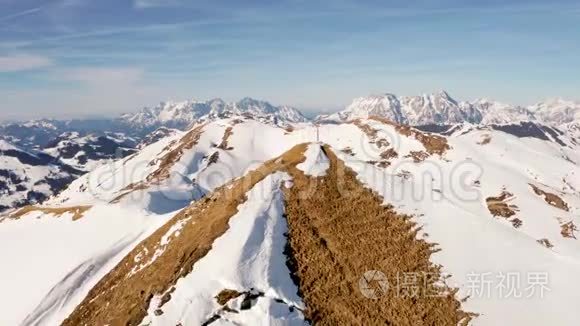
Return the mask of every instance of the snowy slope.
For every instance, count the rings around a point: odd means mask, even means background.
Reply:
[[[308,123],[294,123],[292,130],[244,116],[233,116],[195,125],[188,131],[168,136],[121,160],[100,167],[76,180],[60,195],[48,201],[43,207],[91,206],[82,218],[73,221],[70,213],[62,215],[33,211],[17,219],[7,219],[0,222],[0,242],[18,250],[0,252],[0,257],[7,267],[0,270],[0,288],[8,289],[0,305],[9,308],[0,318],[0,324],[16,324],[24,320],[45,325],[60,323],[73,312],[94,286],[143,240],[193,202],[204,203],[220,187],[243,176],[266,161],[281,155],[297,144],[310,143],[305,152],[305,161],[295,167],[308,175],[322,178],[328,171],[328,158],[315,141],[328,145],[336,155],[358,174],[359,180],[379,194],[399,212],[413,214],[412,220],[423,226],[419,236],[439,245],[440,250],[432,258],[450,277],[447,282],[459,288],[458,299],[470,295],[463,305],[466,310],[481,314],[473,320],[474,325],[520,324],[539,325],[547,324],[576,325],[580,317],[575,307],[579,288],[573,281],[580,271],[580,245],[575,237],[578,232],[564,233],[565,226],[580,224],[580,150],[567,135],[558,134],[558,141],[545,129],[542,137],[523,136],[512,129],[489,127],[469,127],[448,136],[435,136],[375,119],[362,119],[347,123],[315,125]],[[304,303],[289,276],[283,251],[287,230],[281,186],[292,187],[292,179],[284,173],[273,173],[252,187],[228,223],[229,229],[212,243],[211,250],[196,263],[191,271],[177,280],[169,301],[163,303],[162,314],[155,310],[167,296],[159,292],[150,303],[143,324],[163,325],[181,321],[197,325],[219,314],[218,324],[302,324]],[[546,291],[542,297],[538,292],[525,299],[507,295],[501,277],[510,273],[521,278],[515,289],[526,295],[531,282],[530,275],[547,275]],[[243,295],[229,302],[230,308],[242,312],[238,314],[223,310],[213,296],[222,289],[262,293],[252,309],[241,311]],[[488,198],[499,196],[503,191],[510,192],[509,204],[517,206],[510,217],[494,216],[488,206]],[[473,277],[484,275],[491,281],[489,295],[473,292]],[[182,232],[177,222],[163,238],[167,247]],[[547,197],[554,194],[566,204],[565,210]],[[26,260],[33,253],[43,255],[40,261]],[[43,265],[42,277],[35,276],[37,264]],[[440,102],[440,109],[450,102]]]
[[[43,153],[31,153],[0,140],[0,211],[22,206],[32,203],[42,202],[49,197],[65,188],[69,183],[81,174],[81,172]]]

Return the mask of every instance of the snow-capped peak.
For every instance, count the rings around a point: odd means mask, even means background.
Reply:
[[[454,99],[445,91],[440,91],[433,94],[425,94],[418,96],[407,96],[399,97],[390,93],[386,93],[382,95],[374,95],[356,98],[346,109],[337,114],[325,117],[334,120],[347,120],[361,118],[365,118],[371,116],[380,116],[391,120],[397,123],[415,125],[436,123],[441,124],[468,122],[479,122],[480,118],[472,109],[469,104],[460,103]]]
[[[551,99],[536,104],[529,107],[529,110],[533,112],[539,120],[550,124],[557,125],[574,122],[580,122],[580,103],[559,98]]]
[[[211,120],[226,115],[251,115],[257,118],[266,118],[269,120],[275,120],[288,123],[303,122],[307,120],[298,110],[287,106],[275,106],[267,102],[246,97],[237,102],[232,102],[228,103],[218,98],[205,101],[192,100],[179,102],[169,101],[163,102],[153,108],[145,108],[139,112],[134,114],[124,114],[121,119],[132,125],[151,127],[155,127],[164,126],[172,128],[183,129],[198,121]]]
[[[531,121],[536,121],[551,125],[556,125],[580,121],[580,103],[558,99],[553,99],[528,107],[508,104],[485,98],[478,99],[474,101],[458,101],[447,92],[442,90],[435,93],[416,96],[398,96],[388,93],[355,98],[352,103],[343,110],[335,114],[317,117],[317,120],[325,120],[344,121],[372,116],[379,116],[403,124],[416,125],[469,123],[476,124],[508,124]]]

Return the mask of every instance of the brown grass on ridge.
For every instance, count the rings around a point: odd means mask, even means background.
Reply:
[[[547,192],[542,190],[536,186],[530,183],[529,184],[530,186],[536,195],[543,197],[544,201],[550,205],[557,208],[561,209],[565,211],[569,211],[569,208],[566,202],[558,196],[552,193]]]
[[[417,238],[419,229],[409,216],[396,213],[392,206],[384,206],[382,198],[361,184],[353,171],[346,167],[326,146],[325,151],[331,163],[326,176],[313,179],[295,168],[290,167],[289,172],[293,178],[293,186],[284,190],[287,220],[289,226],[287,252],[289,256],[288,264],[305,304],[305,317],[315,325],[450,325],[467,324],[474,315],[461,310],[461,302],[455,298],[456,290],[436,282],[442,280],[441,267],[430,262],[430,255],[436,251],[435,246]],[[359,281],[368,270],[378,270],[385,274],[390,285],[389,290],[375,300],[364,297],[359,288]],[[406,295],[401,287],[397,287],[397,279],[406,275],[417,275],[416,285],[420,290],[419,295]],[[316,183],[315,195],[304,196],[304,189],[311,188]]]
[[[157,183],[166,179],[169,178],[171,169],[181,158],[185,151],[192,148],[198,143],[202,133],[203,128],[206,124],[201,124],[191,130],[179,140],[178,144],[175,148],[171,149],[175,144],[174,140],[172,143],[164,148],[163,151],[169,151],[164,156],[160,158],[161,163],[157,169],[147,176],[145,180],[130,184],[119,191],[119,194],[109,203],[117,203],[122,199],[133,192],[146,189],[153,183]],[[157,163],[154,159],[149,165],[153,166]]]
[[[196,202],[184,209],[137,246],[113,269],[94,286],[82,302],[63,323],[63,325],[138,325],[146,315],[149,304],[154,295],[167,295],[178,280],[191,272],[195,263],[211,250],[213,242],[228,230],[230,218],[237,213],[238,206],[246,200],[245,194],[267,176],[274,172],[284,170],[303,161],[306,144],[296,146],[278,158],[268,161],[255,170],[217,189],[210,195]],[[160,245],[161,240],[173,226],[181,221],[184,225],[178,234],[174,233],[162,254],[152,261],[155,251]]]
[[[201,124],[191,130],[185,135],[181,138],[177,147],[170,151],[161,158],[161,162],[157,170],[147,176],[146,180],[149,182],[156,181],[160,181],[169,178],[171,169],[181,158],[185,151],[185,150],[190,149],[198,143],[202,133],[203,127],[205,127],[205,124]]]
[[[65,207],[57,208],[43,207],[31,205],[30,206],[26,206],[18,210],[10,215],[9,218],[18,219],[27,214],[33,212],[41,212],[45,214],[50,214],[59,217],[67,213],[73,214],[72,220],[75,221],[83,217],[85,212],[89,210],[93,206],[81,206]]]

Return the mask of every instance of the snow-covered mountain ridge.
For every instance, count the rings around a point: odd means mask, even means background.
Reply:
[[[67,187],[75,179],[82,174],[82,172],[42,152],[28,152],[4,141],[0,139],[0,212],[16,207],[42,202],[43,201]]]
[[[16,249],[0,251],[4,266],[0,271],[0,286],[8,295],[0,297],[0,306],[9,308],[0,316],[0,324],[49,325],[61,324],[236,325],[304,325],[309,323],[347,324],[417,324],[417,315],[424,324],[440,325],[471,321],[475,325],[575,325],[580,318],[575,299],[580,288],[574,281],[580,271],[580,247],[578,235],[580,204],[580,146],[564,134],[525,123],[516,129],[506,129],[506,125],[464,126],[445,135],[436,135],[376,117],[328,124],[295,123],[291,129],[242,115],[202,122],[185,131],[159,130],[163,137],[122,160],[98,167],[71,183],[67,189],[45,203],[16,212],[0,221],[0,244]],[[399,277],[413,288],[428,284],[437,296],[414,296],[396,283]],[[389,280],[389,290],[376,293],[381,286],[372,282],[378,270]],[[490,294],[477,292],[473,285],[477,276],[485,275]],[[508,273],[521,278],[508,295],[503,277]],[[436,277],[430,281],[421,278],[426,272]]]
[[[90,134],[82,136],[77,132],[67,132],[58,136],[43,148],[43,152],[48,154],[61,161],[82,171],[91,171],[99,165],[111,161],[117,160],[134,153],[137,145],[135,140],[127,137],[123,134],[108,133],[104,135],[98,135]]]
[[[367,118],[371,116],[380,116],[401,124],[417,125],[440,124],[455,124],[466,123],[487,125],[492,124],[505,124],[518,123],[524,121],[535,121],[546,124],[558,126],[569,123],[580,123],[580,103],[558,99],[538,103],[527,107],[507,104],[487,99],[480,99],[473,101],[459,101],[453,98],[444,90],[434,94],[426,94],[418,96],[397,96],[393,94],[374,95],[354,99],[352,103],[343,110],[332,115],[319,116],[316,120],[323,121],[342,121],[359,118]]]
[[[277,124],[305,122],[307,120],[298,109],[287,106],[275,106],[265,101],[256,100],[251,98],[245,98],[236,102],[226,102],[221,99],[214,99],[206,101],[197,101],[193,100],[181,102],[164,102],[159,105],[152,108],[146,108],[136,113],[124,114],[120,119],[129,125],[144,128],[161,126],[180,129],[184,129],[196,122],[200,122],[236,115],[249,115],[255,118],[265,121],[269,121]]]

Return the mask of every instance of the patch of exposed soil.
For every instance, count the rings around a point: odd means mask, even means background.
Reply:
[[[493,216],[499,216],[503,217],[507,219],[515,215],[519,208],[515,205],[510,205],[509,202],[514,199],[514,195],[504,190],[498,197],[488,197],[486,200],[487,205],[490,212]]]
[[[50,214],[59,217],[67,213],[73,214],[72,220],[75,221],[83,217],[85,212],[89,210],[93,206],[78,206],[57,208],[41,207],[30,205],[31,206],[26,206],[11,214],[9,217],[14,219],[18,219],[27,214],[33,212],[40,212],[44,214]]]
[[[184,209],[137,246],[89,292],[83,301],[63,323],[63,325],[138,325],[146,315],[151,299],[156,295],[162,295],[174,286],[178,279],[190,273],[195,263],[211,250],[213,242],[228,230],[230,218],[237,213],[238,206],[246,200],[245,194],[267,176],[276,171],[282,171],[303,161],[306,144],[296,146],[278,158],[265,163],[257,169],[217,189],[210,195]],[[169,241],[162,244],[163,237]],[[179,232],[174,230],[179,226]]]
[[[537,240],[538,243],[543,246],[549,249],[553,248],[554,247],[552,243],[547,239],[546,238],[542,238],[542,239]]]
[[[221,143],[216,147],[224,150],[231,150],[234,148],[229,146],[228,147],[228,142],[229,138],[233,135],[233,127],[229,127],[225,130]]]
[[[381,156],[382,159],[386,160],[390,160],[398,157],[398,153],[392,148],[390,148],[385,151],[382,152],[380,156]]]
[[[311,178],[291,166],[289,172],[293,178],[293,186],[285,190],[286,211],[289,230],[287,251],[288,265],[306,306],[304,314],[314,325],[451,325],[466,324],[474,315],[461,311],[461,302],[455,298],[456,290],[448,287],[442,282],[441,267],[430,262],[430,255],[437,250],[434,245],[417,238],[419,229],[410,216],[399,214],[390,206],[384,206],[382,198],[361,184],[353,171],[346,167],[329,149],[324,148],[331,165],[325,177]],[[387,291],[378,291],[376,300],[364,296],[360,284],[366,284],[365,271],[376,270],[384,273],[390,286]],[[368,282],[373,288],[376,283]]]
[[[219,158],[219,152],[217,151],[210,156],[209,155],[208,162],[208,166],[214,164],[218,162]]]
[[[569,211],[569,207],[568,207],[567,203],[558,196],[555,194],[544,191],[538,187],[530,183],[530,186],[536,195],[543,197],[544,201],[548,203],[550,205],[557,208],[561,209],[565,211]]]
[[[350,156],[355,156],[355,154],[352,148],[351,147],[347,147],[343,149],[340,151]]]
[[[253,288],[247,291],[240,292],[233,290],[223,290],[215,298],[222,307],[212,315],[209,319],[202,323],[202,325],[209,325],[223,318],[227,319],[226,313],[239,313],[239,311],[227,305],[230,300],[243,296],[240,305],[236,308],[242,311],[252,309],[260,298],[264,297],[265,293]],[[298,308],[278,298],[273,299],[279,303],[288,305],[288,310],[293,311]]]
[[[375,165],[380,167],[385,168],[391,165],[390,159],[391,160],[398,157],[398,154],[394,148],[389,148],[390,144],[388,140],[384,138],[377,137],[379,131],[375,129],[366,124],[362,123],[361,120],[354,120],[353,123],[354,124],[369,137],[371,144],[375,144],[379,149],[383,150],[380,155],[382,160],[380,161],[366,162],[370,164]]]
[[[492,135],[486,134],[484,135],[482,135],[481,140],[476,143],[479,145],[485,145],[490,143],[492,139],[491,136]]]
[[[432,155],[435,154],[439,155],[443,155],[450,147],[447,142],[447,138],[437,135],[424,133],[419,130],[407,125],[400,125],[386,119],[379,117],[374,116],[369,118],[391,126],[392,126],[401,134],[408,137],[413,137],[422,143],[428,153]]]
[[[510,221],[512,224],[514,228],[518,228],[522,226],[523,224],[522,220],[518,218],[515,218]]]
[[[574,221],[569,221],[569,222],[561,224],[561,235],[566,238],[571,238],[576,239],[576,237],[575,233],[578,232],[578,228],[577,227],[573,222]]]
[[[215,298],[218,304],[223,306],[223,305],[227,304],[230,300],[234,299],[244,294],[235,290],[225,289],[218,294]]]
[[[424,151],[411,151],[407,156],[406,154],[405,158],[412,158],[415,163],[423,162],[426,159],[430,156],[430,154]]]
[[[353,123],[354,124],[362,131],[373,141],[375,141],[376,136],[377,138],[378,131],[370,126],[361,122],[361,120],[354,120]]]

